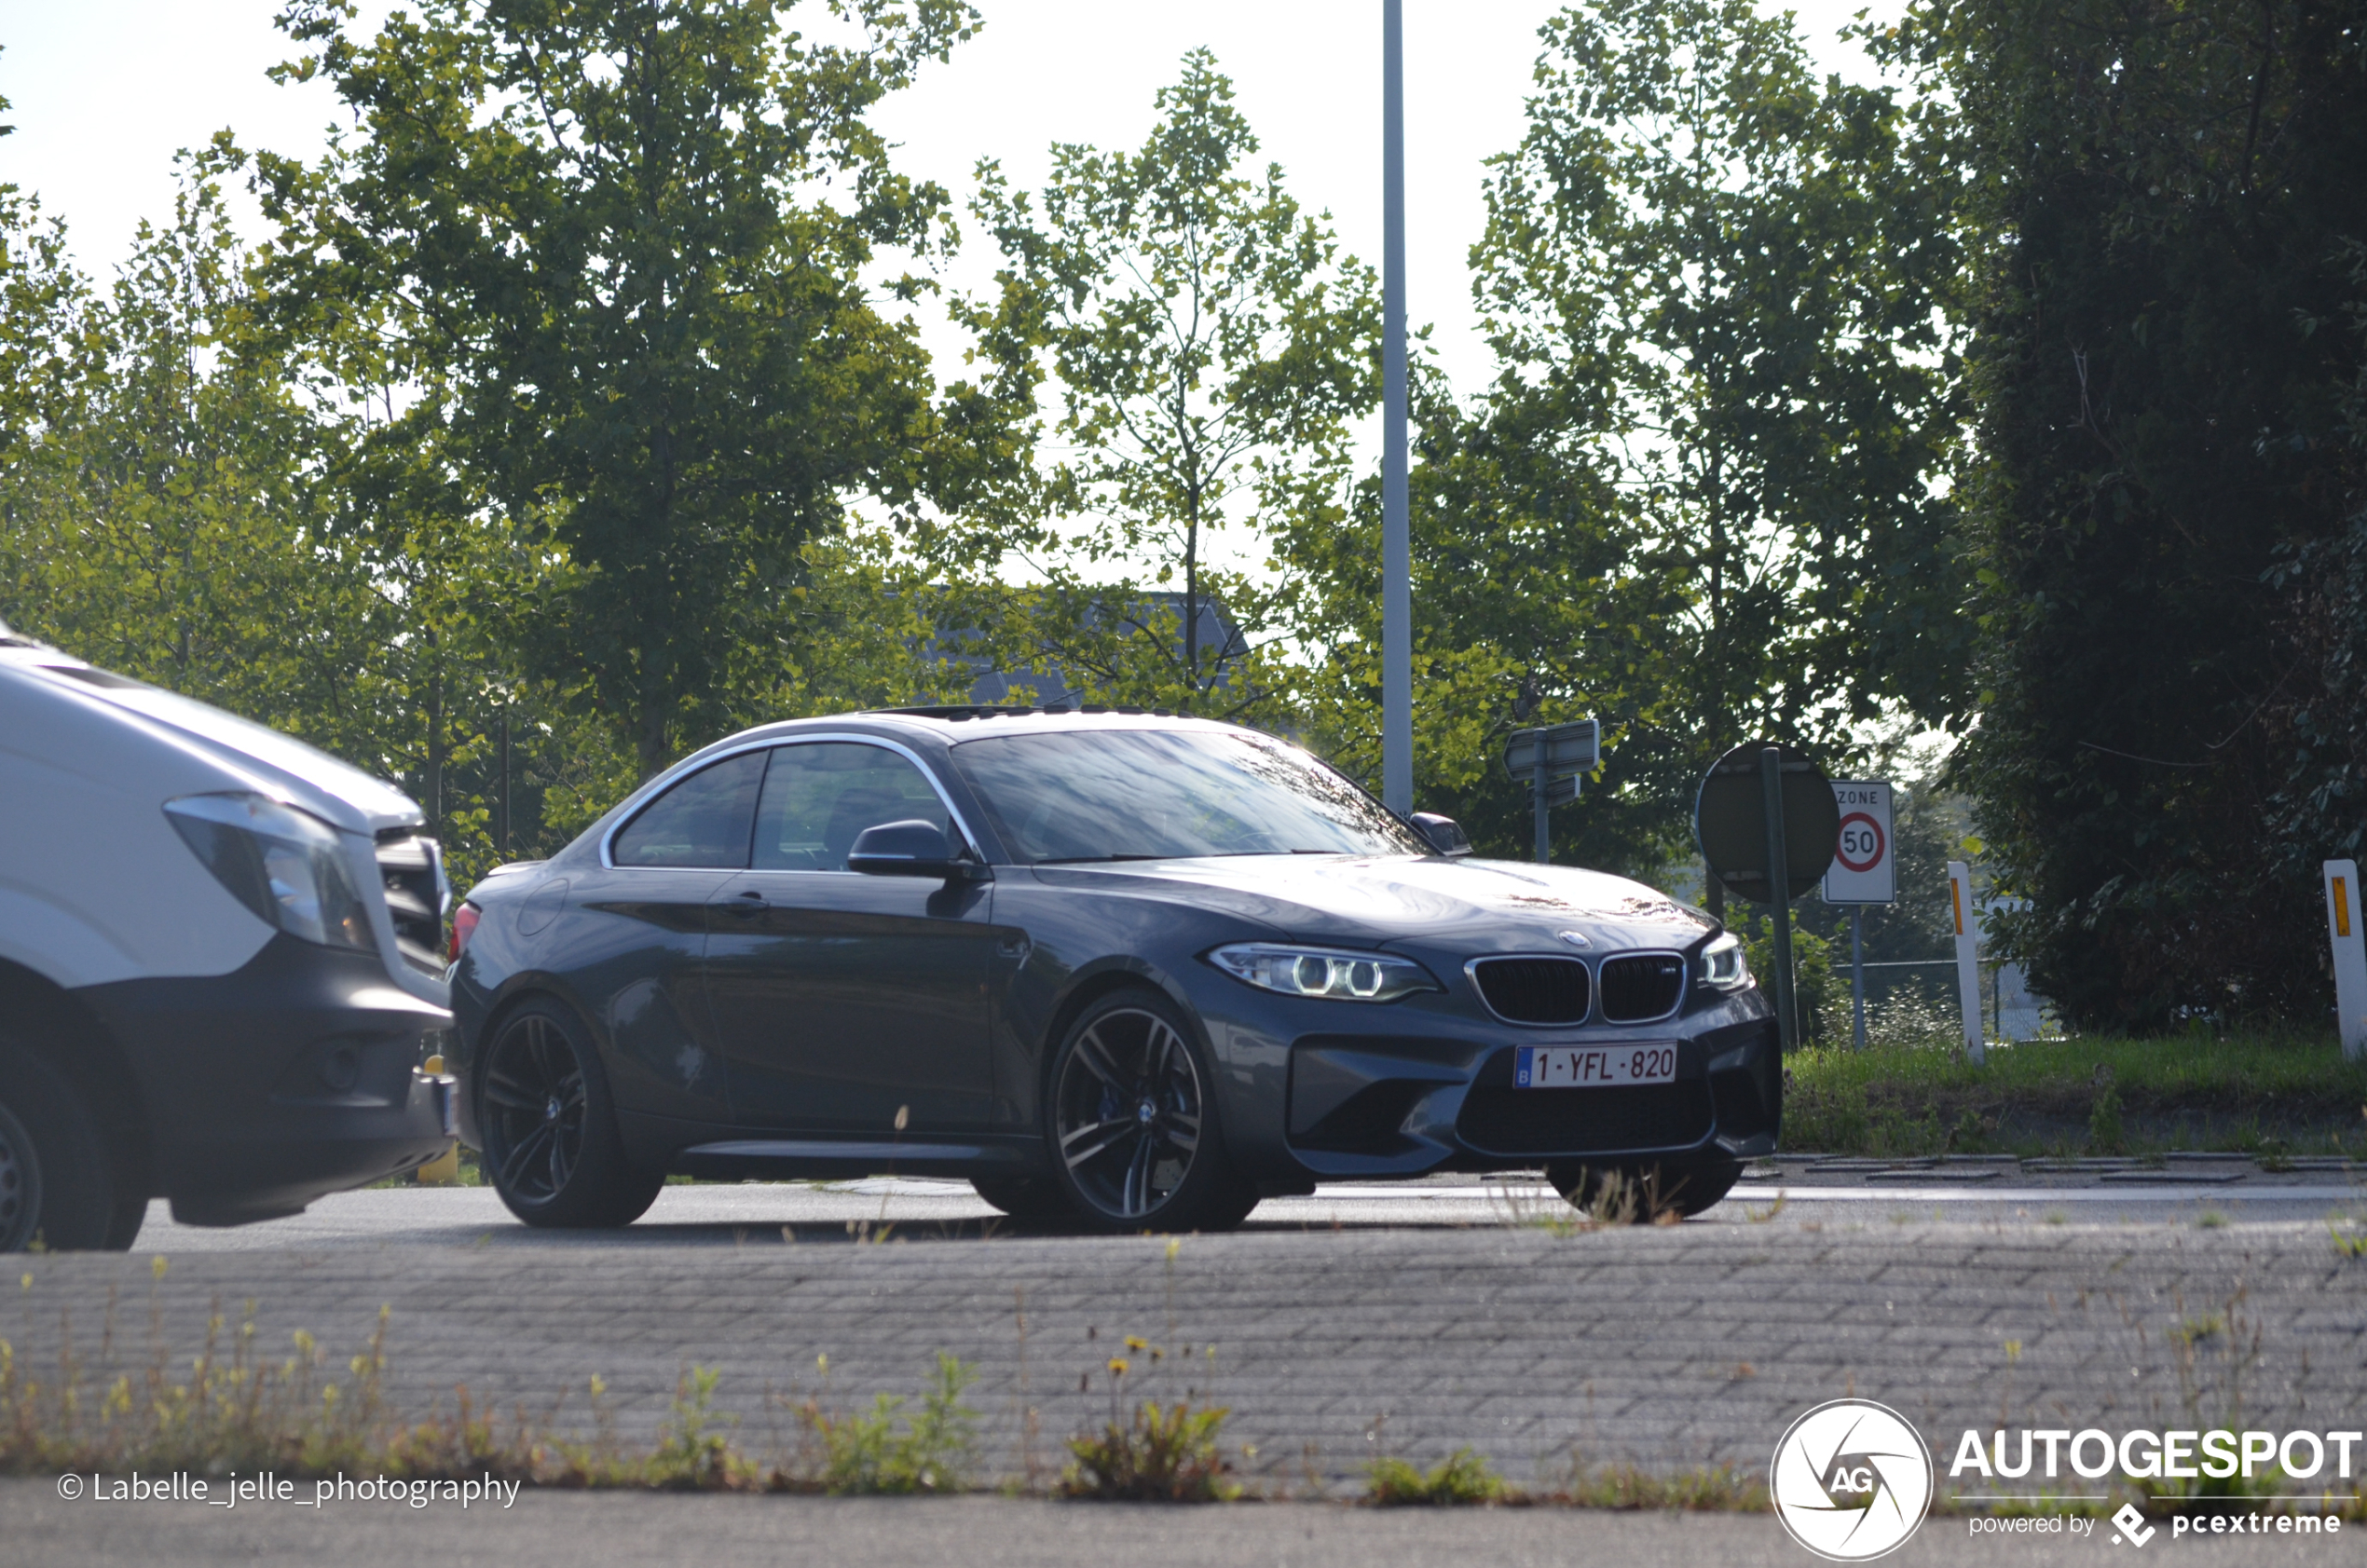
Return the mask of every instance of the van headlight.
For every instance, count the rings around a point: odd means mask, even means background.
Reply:
[[[254,793],[190,795],[168,801],[163,808],[173,826],[226,890],[267,923],[296,937],[321,945],[375,951],[376,944],[368,911],[356,889],[339,833],[318,819]]]
[[[1413,991],[1443,989],[1426,969],[1410,960],[1379,953],[1264,944],[1240,944],[1217,948],[1205,955],[1210,962],[1246,983],[1285,995],[1388,1002]]]
[[[1737,990],[1751,984],[1752,977],[1748,970],[1742,943],[1734,934],[1728,933],[1718,936],[1703,948],[1699,960],[1701,983],[1721,990]]]

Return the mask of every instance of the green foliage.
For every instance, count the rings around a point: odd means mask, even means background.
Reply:
[[[692,1366],[684,1373],[666,1423],[646,1465],[650,1485],[671,1490],[715,1490],[732,1483],[735,1468],[745,1465],[733,1452],[729,1432],[735,1421],[718,1417],[711,1409],[720,1372]]]
[[[911,324],[884,315],[862,279],[884,249],[924,252],[944,241],[944,191],[900,177],[867,113],[972,30],[976,14],[956,0],[855,0],[830,8],[859,36],[833,45],[785,31],[774,5],[732,0],[568,0],[532,7],[440,0],[391,16],[373,40],[349,35],[350,7],[309,0],[282,18],[306,54],[280,75],[327,81],[361,125],[313,169],[266,157],[260,163],[266,211],[282,229],[271,272],[275,320],[296,334],[348,316],[369,324],[363,375],[411,393],[368,437],[369,456],[396,471],[429,453],[425,489],[389,479],[378,489],[452,509],[489,509],[565,549],[570,567],[538,596],[534,670],[597,707],[643,775],[744,720],[798,624],[805,545],[841,530],[844,495],[864,492],[908,514],[923,485],[935,429],[925,360]],[[907,275],[886,288],[908,302],[926,285]]]
[[[1253,167],[1258,142],[1211,52],[1192,50],[1177,83],[1157,92],[1158,122],[1138,153],[1056,143],[1049,184],[1037,195],[1013,190],[994,160],[981,160],[974,211],[1005,257],[996,294],[955,307],[1006,396],[1048,379],[1057,389],[1058,461],[992,488],[965,527],[937,532],[926,541],[962,586],[943,603],[943,620],[971,651],[1006,670],[1060,668],[1088,699],[1268,721],[1290,713],[1300,672],[1277,645],[1293,632],[1296,585],[1256,570],[1211,564],[1213,535],[1232,528],[1252,552],[1281,529],[1335,525],[1348,480],[1351,426],[1375,402],[1377,308],[1370,269],[1340,254],[1327,218],[1308,216],[1284,188],[1279,166]],[[1200,612],[1220,606],[1228,634],[1211,644]],[[1040,579],[1023,588],[994,579],[1012,563]]]
[[[884,1394],[877,1396],[870,1413],[830,1414],[810,1402],[800,1417],[821,1442],[823,1459],[818,1479],[821,1490],[841,1495],[964,1491],[976,1462],[978,1412],[961,1402],[961,1394],[978,1377],[975,1369],[940,1351],[933,1382],[924,1392],[918,1414],[903,1415],[905,1399]]]
[[[1212,1502],[1232,1500],[1241,1493],[1219,1447],[1220,1431],[1228,1412],[1224,1407],[1195,1411],[1184,1400],[1163,1407],[1154,1398],[1138,1403],[1129,1424],[1111,1420],[1100,1434],[1074,1436],[1066,1443],[1074,1460],[1062,1480],[1063,1493],[1072,1497],[1115,1501]]]
[[[1963,768],[2001,880],[2036,907],[2003,923],[2009,946],[2073,1028],[2152,1032],[2196,1012],[2227,1019],[2316,1021],[2327,1004],[2316,866],[2360,844],[2360,550],[2367,291],[2356,245],[2367,229],[2367,70],[2358,0],[2143,0],[2131,5],[1951,0],[1916,7],[1882,46],[1947,102],[1963,180],[1963,232],[1975,239],[1968,379],[1977,415],[1977,454],[1957,484],[1977,552],[1980,714]]]
[[[1948,175],[1921,117],[1887,91],[1815,79],[1788,16],[1765,17],[1743,0],[1616,0],[1550,20],[1522,145],[1490,164],[1488,229],[1473,253],[1474,289],[1501,371],[1474,419],[1427,396],[1415,500],[1417,704],[1456,717],[1449,757],[1420,786],[1497,852],[1526,843],[1524,803],[1475,743],[1515,723],[1593,713],[1604,721],[1609,766],[1558,834],[1565,850],[1590,863],[1647,869],[1681,842],[1691,784],[1709,757],[1752,732],[1812,743],[1836,763],[1857,752],[1864,721],[1902,713],[1942,721],[1961,706],[1963,623],[1944,478],[1959,421],[1943,315],[1959,276]],[[1376,519],[1361,513],[1350,538],[1299,540],[1300,559],[1327,592],[1334,648],[1376,640]],[[1370,725],[1362,668],[1346,664],[1337,719],[1360,742]]]
[[[1379,1458],[1367,1466],[1366,1501],[1375,1506],[1466,1506],[1496,1502],[1506,1494],[1506,1484],[1484,1458],[1466,1447],[1454,1452],[1426,1472],[1413,1463],[1394,1457]]]
[[[1792,933],[1794,989],[1798,1005],[1801,1042],[1807,1043],[1849,1043],[1852,1034],[1850,989],[1846,970],[1836,975],[1831,941],[1796,924]],[[1772,917],[1755,907],[1729,909],[1729,926],[1742,937],[1751,972],[1772,999],[1776,971]]]

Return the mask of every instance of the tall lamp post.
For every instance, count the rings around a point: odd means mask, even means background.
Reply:
[[[1402,0],[1384,0],[1384,237],[1383,618],[1383,800],[1389,809],[1403,814],[1413,809],[1413,784],[1407,425],[1408,408],[1405,277],[1402,34]]]

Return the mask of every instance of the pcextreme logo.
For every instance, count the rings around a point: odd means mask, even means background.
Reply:
[[[1856,1562],[1882,1557],[1909,1540],[1925,1518],[1934,1492],[1934,1466],[1926,1444],[1909,1423],[1887,1407],[1868,1400],[1839,1399],[1816,1407],[1799,1418],[1780,1438],[1771,1468],[1770,1491],[1777,1517],[1788,1534],[1810,1552],[1832,1561]]]

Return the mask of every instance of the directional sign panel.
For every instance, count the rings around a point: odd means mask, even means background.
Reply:
[[[1835,782],[1831,785],[1840,817],[1837,849],[1823,883],[1823,901],[1835,905],[1886,905],[1896,901],[1891,785],[1883,782]]]
[[[1548,779],[1560,778],[1591,771],[1599,765],[1599,725],[1591,718],[1559,726],[1516,730],[1508,739],[1504,760],[1512,777],[1526,781],[1534,778],[1541,756]]]

